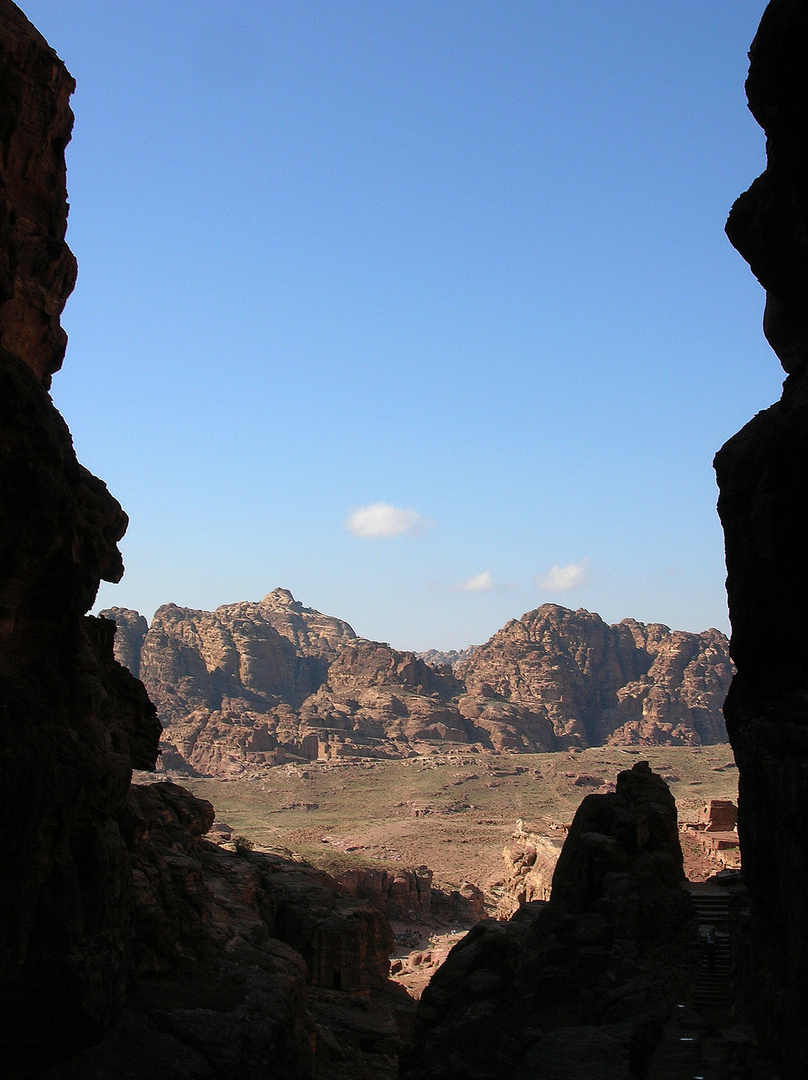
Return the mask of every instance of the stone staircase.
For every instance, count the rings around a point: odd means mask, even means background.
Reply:
[[[691,897],[702,933],[712,931],[714,942],[712,946],[705,944],[701,966],[692,991],[691,1002],[694,1008],[702,1010],[726,1005],[732,998],[732,950],[729,929],[729,901],[726,895],[708,892],[692,892]]]
[[[736,1074],[723,1058],[719,1042],[710,1031],[709,1017],[714,1019],[732,1003],[732,951],[730,931],[729,897],[716,891],[692,890],[691,895],[704,945],[700,966],[691,989],[689,1001],[677,1006],[677,1015],[667,1024],[661,1041],[654,1054],[647,1080],[728,1080]],[[707,935],[711,930],[713,937],[712,945],[707,943]]]

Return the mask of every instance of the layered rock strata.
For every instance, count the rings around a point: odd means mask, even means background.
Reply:
[[[719,510],[725,534],[728,597],[732,628],[731,651],[737,668],[725,709],[727,728],[739,769],[739,833],[744,873],[752,898],[755,968],[752,986],[757,1021],[786,1078],[808,1076],[808,1037],[803,1020],[808,1008],[808,754],[808,630],[804,616],[808,600],[808,571],[803,540],[808,522],[808,128],[808,8],[794,0],[773,0],[767,8],[752,46],[746,88],[750,109],[767,136],[767,169],[736,202],[727,221],[727,233],[767,292],[763,330],[788,375],[780,401],[756,416],[717,453],[715,464],[720,489]]]
[[[732,673],[726,638],[714,629],[696,635],[626,620],[612,627],[593,613],[546,605],[509,623],[488,642],[451,666],[426,663],[424,657],[358,638],[348,624],[302,606],[285,590],[277,589],[259,602],[226,605],[208,613],[166,605],[158,610],[146,635],[139,614],[114,608],[104,613],[118,623],[118,658],[140,673],[167,727],[163,752],[164,766],[224,777],[236,775],[251,767],[281,762],[286,754],[325,760],[349,756],[404,756],[470,745],[498,751],[537,752],[610,743],[699,745],[726,740],[721,708]]]
[[[482,702],[503,701],[549,727],[555,746],[590,746],[614,743],[698,745],[726,741],[721,710],[732,673],[726,638],[714,628],[698,634],[670,630],[661,624],[645,625],[629,619],[610,626],[594,613],[547,604],[509,623],[455,669],[465,682],[468,696]]]
[[[160,727],[143,687],[113,659],[113,638],[108,622],[87,617],[101,578],[116,582],[124,571],[117,545],[128,519],[102,482],[77,463],[68,429],[47,393],[52,373],[61,366],[66,340],[58,319],[75,279],[75,261],[65,242],[67,215],[64,152],[73,121],[68,102],[75,83],[60,60],[12,2],[0,0],[0,537],[0,815],[4,823],[0,883],[0,1012],[0,1057],[5,1076],[26,1077],[99,1038],[122,1005],[131,967],[132,876],[127,849],[119,825],[132,770],[154,768]]]
[[[407,1080],[492,1080],[507,1076],[522,1080],[544,1075],[564,1080],[585,1076],[605,1080],[644,1075],[676,1004],[684,1000],[700,956],[694,913],[685,889],[674,799],[664,781],[643,762],[619,775],[614,793],[586,796],[576,814],[554,873],[550,902],[527,902],[508,923],[481,922],[454,948],[421,997],[412,1036],[401,1058],[401,1076]]]

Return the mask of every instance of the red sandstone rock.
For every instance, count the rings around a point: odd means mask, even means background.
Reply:
[[[285,754],[328,760],[352,756],[396,757],[473,744],[500,751],[544,752],[567,747],[608,743],[671,744],[713,743],[725,738],[721,708],[731,672],[726,639],[714,629],[697,636],[629,620],[610,628],[595,614],[547,605],[512,622],[454,668],[432,666],[416,655],[357,638],[347,624],[304,607],[279,588],[257,604],[227,605],[209,613],[166,605],[159,609],[138,653],[139,617],[133,612],[108,613],[120,623],[118,658],[137,665],[166,725],[164,765],[223,777],[240,775],[245,769],[283,762]]]
[[[76,262],[65,242],[68,209],[64,152],[71,135],[73,115],[68,102],[76,84],[58,57],[14,3],[4,0],[0,8],[0,68],[2,72],[2,151],[0,168],[0,348],[22,360],[47,389],[52,375],[62,364],[67,338],[58,320],[76,281]]]

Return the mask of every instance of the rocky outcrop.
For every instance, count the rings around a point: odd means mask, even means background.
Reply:
[[[431,649],[417,654],[420,659],[424,660],[431,665],[435,667],[442,667],[447,666],[453,669],[457,665],[468,659],[473,653],[476,646],[470,646],[460,650],[439,650]]]
[[[363,1001],[391,1056],[399,1042],[395,1016],[400,1001],[386,981],[393,939],[389,924],[372,905],[348,896],[328,875],[299,863],[257,852],[236,854],[204,839],[214,818],[213,806],[171,783],[131,787],[122,821],[134,873],[134,972],[137,984],[116,1027],[100,1043],[61,1068],[50,1080],[81,1080],[85,1078],[149,1080],[171,1066],[171,1075],[240,1080],[270,1076],[297,1080],[323,1075],[325,1065],[338,1055],[344,1075],[368,1076],[359,1044],[366,1035],[367,1018],[352,1025],[346,1017],[353,991]]]
[[[5,1],[0,8],[0,140],[2,146],[0,194],[0,349],[22,360],[46,389],[50,387],[51,375],[61,367],[67,338],[60,325],[60,315],[76,281],[76,260],[65,242],[67,219],[65,148],[71,137],[73,115],[68,102],[76,84],[60,60],[15,4]]]
[[[560,852],[560,841],[556,843],[548,837],[526,831],[520,821],[519,826],[504,848],[505,877],[497,909],[498,917],[510,917],[522,906],[535,900],[549,900],[553,876]]]
[[[130,671],[137,679],[140,675],[140,658],[144,639],[148,629],[148,623],[144,616],[135,611],[118,607],[103,610],[100,615],[115,624],[114,643],[114,655],[116,660]]]
[[[139,672],[166,725],[163,765],[225,777],[284,760],[285,754],[325,760],[354,756],[397,757],[472,745],[498,751],[537,752],[610,743],[699,745],[726,740],[721,708],[732,673],[726,638],[716,630],[692,634],[628,620],[610,627],[596,614],[547,605],[510,622],[488,642],[451,666],[429,663],[421,656],[357,637],[346,623],[302,606],[287,590],[277,589],[258,603],[229,604],[211,613],[165,605],[159,609],[137,652],[142,623],[137,613],[112,609],[103,613],[119,623],[118,658]]]
[[[675,1002],[681,1001],[700,954],[691,902],[684,888],[675,803],[664,781],[643,762],[619,775],[615,793],[586,796],[576,815],[556,868],[550,902],[526,903],[508,923],[480,923],[453,949],[422,995],[411,1040],[402,1054],[401,1078],[447,1080],[549,1076],[563,1080],[584,1076],[606,1080],[645,1075],[639,1068],[652,1056]]]
[[[595,613],[547,604],[504,627],[455,670],[464,679],[470,700],[460,708],[468,716],[472,709],[515,710],[509,724],[516,731],[530,731],[537,749],[607,744],[709,744],[726,740],[721,710],[732,674],[726,638],[716,629],[697,634],[673,631],[659,624],[644,625],[629,619],[610,627]]]
[[[427,917],[431,912],[432,890],[432,871],[425,866],[414,868],[401,868],[394,871],[371,867],[349,867],[333,873],[334,878],[350,895],[367,900],[388,919],[407,920]]]
[[[715,463],[720,490],[719,511],[725,534],[728,598],[732,628],[731,651],[737,668],[725,709],[727,728],[739,769],[739,833],[744,873],[752,898],[756,971],[752,982],[756,1019],[786,1078],[808,1075],[808,1038],[803,1021],[808,1005],[808,819],[808,629],[803,615],[808,605],[808,571],[803,542],[808,516],[808,73],[808,13],[804,4],[789,0],[775,0],[767,7],[751,49],[747,94],[751,111],[767,134],[767,169],[733,205],[726,231],[766,290],[764,333],[788,374],[780,401],[759,414],[718,452]]]
[[[66,342],[58,318],[75,277],[75,262],[64,241],[67,217],[64,154],[73,119],[67,102],[75,84],[60,60],[12,2],[0,0],[0,485],[2,508],[0,519],[0,815],[5,824],[0,872],[0,1011],[0,1053],[5,1075],[20,1078],[58,1061],[100,1037],[122,1005],[131,967],[132,880],[128,852],[118,824],[133,768],[153,768],[161,727],[141,685],[112,658],[112,626],[84,615],[93,604],[101,577],[116,582],[124,571],[117,545],[128,519],[102,482],[77,463],[68,429],[47,394],[51,374],[60,367]]]

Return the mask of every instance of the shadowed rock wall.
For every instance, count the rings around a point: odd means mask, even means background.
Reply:
[[[787,1078],[808,1076],[808,1032],[803,1021],[808,1009],[808,726],[808,561],[804,552],[808,518],[808,24],[808,7],[797,0],[775,0],[767,7],[750,52],[750,68],[746,87],[750,110],[767,134],[767,169],[736,202],[727,221],[727,234],[767,291],[763,331],[788,374],[780,401],[759,414],[722,448],[714,460],[720,489],[719,510],[725,534],[728,597],[732,627],[731,652],[737,668],[725,709],[728,732],[739,768],[739,831],[745,877],[753,900],[756,1015],[762,1034]]]
[[[586,796],[577,812],[555,870],[550,903],[526,903],[508,923],[486,921],[478,925],[453,949],[424,992],[418,1007],[412,1036],[401,1057],[401,1076],[407,1080],[530,1080],[534,1078],[616,1080],[647,1074],[635,1071],[638,1050],[645,1048],[650,1058],[674,1003],[683,999],[700,953],[690,901],[682,886],[684,876],[675,802],[665,782],[643,762],[619,774],[615,793]]]
[[[66,339],[58,318],[75,281],[75,261],[64,240],[67,218],[64,151],[73,124],[68,100],[75,84],[61,61],[13,3],[0,0],[0,529],[0,818],[3,828],[0,868],[0,1055],[5,1076],[25,1076],[97,1039],[121,1005],[129,974],[132,904],[129,856],[118,825],[133,767],[154,768],[160,728],[143,686],[113,659],[113,627],[105,621],[85,617],[95,598],[100,578],[116,582],[124,571],[117,545],[128,519],[104,485],[77,462],[68,429],[46,392],[53,372],[61,366]]]

